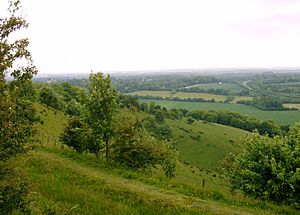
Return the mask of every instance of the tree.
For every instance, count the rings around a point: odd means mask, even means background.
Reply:
[[[35,132],[34,125],[37,121],[34,109],[30,101],[31,89],[31,78],[38,72],[33,63],[31,55],[27,48],[29,43],[28,39],[12,39],[11,36],[15,32],[28,27],[28,23],[20,14],[20,1],[10,1],[9,11],[10,16],[6,18],[0,18],[0,171],[0,214],[10,214],[15,210],[21,213],[29,212],[26,208],[26,202],[25,197],[27,193],[27,189],[22,180],[18,180],[17,174],[10,166],[10,159],[31,149],[30,143],[35,142],[34,136]],[[7,82],[7,77],[12,78],[11,82]]]
[[[165,122],[165,116],[163,111],[159,109],[157,109],[154,114],[155,120],[157,123],[162,124]]]
[[[81,121],[79,117],[74,117],[69,121],[67,126],[65,127],[64,132],[60,135],[60,139],[63,143],[64,144],[75,149],[77,153],[82,153],[83,151],[88,149],[90,138],[90,129],[88,129],[84,122]]]
[[[60,103],[58,97],[52,88],[48,87],[43,87],[40,91],[39,95],[40,99],[40,102],[48,106],[55,108],[55,109],[59,109],[60,107]]]
[[[298,123],[291,128],[289,133],[284,137],[277,136],[272,139],[266,135],[261,137],[257,132],[250,136],[249,136],[245,143],[245,150],[235,158],[233,163],[229,166],[229,174],[232,188],[242,190],[246,194],[254,197],[273,201],[279,203],[291,204],[297,207],[300,207],[300,173],[299,169],[300,165],[300,124]]]
[[[96,151],[95,152],[97,156],[102,148],[102,140],[105,145],[105,156],[107,160],[111,141],[114,134],[114,125],[115,117],[118,109],[117,100],[116,102],[117,95],[116,91],[112,85],[111,80],[109,75],[105,75],[101,73],[97,73],[95,74],[90,74],[89,79],[89,93],[86,104],[86,121],[92,130],[92,136],[94,143],[97,147],[95,147]]]
[[[157,165],[161,165],[167,177],[173,177],[175,172],[176,163],[177,157],[176,153],[172,147],[171,143],[167,141],[161,141],[154,138],[147,133],[142,126],[135,111],[131,110],[125,109],[118,117],[115,128],[116,129],[115,142],[113,148],[112,159],[117,162],[128,167],[135,169],[146,169],[150,167],[154,167]]]

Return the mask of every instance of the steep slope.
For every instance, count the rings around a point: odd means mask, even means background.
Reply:
[[[231,152],[234,153],[240,152],[242,149],[241,140],[245,137],[247,133],[245,131],[227,126],[211,123],[207,123],[199,121],[196,121],[192,124],[188,124],[186,118],[181,120],[168,120],[168,124],[172,127],[173,133],[173,139],[175,143],[175,147],[179,150],[182,159],[193,165],[200,167],[201,168],[211,170],[217,167],[219,161],[225,158],[227,154]]]

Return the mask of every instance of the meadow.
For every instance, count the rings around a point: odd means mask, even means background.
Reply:
[[[127,95],[138,96],[152,96],[164,98],[172,98],[177,97],[181,99],[196,98],[201,98],[207,100],[211,100],[213,99],[218,102],[223,102],[225,101],[227,97],[224,95],[220,95],[205,93],[196,93],[184,92],[164,91],[134,91],[136,92],[127,93]],[[252,98],[253,97],[243,96],[235,96],[233,101],[234,103],[241,100],[251,100]]]
[[[277,123],[281,125],[289,125],[294,123],[300,121],[300,111],[264,111],[248,105],[229,103],[219,103],[197,102],[190,102],[178,101],[158,100],[143,100],[144,102],[148,102],[153,101],[157,104],[169,109],[176,108],[181,108],[189,110],[226,110],[236,112],[245,115],[253,116],[261,120],[272,120]]]
[[[228,93],[233,94],[237,94],[243,91],[245,89],[240,86],[236,84],[232,83],[221,83],[223,84],[217,83],[207,83],[205,84],[199,84],[191,86],[185,87],[188,88],[196,88],[205,90],[214,89],[222,89],[228,91]]]
[[[248,132],[235,128],[218,124],[196,121],[192,124],[187,123],[187,119],[185,118],[179,120],[167,120],[167,123],[171,126],[173,133],[173,137],[172,138],[175,144],[175,146],[178,150],[182,159],[187,162],[202,169],[214,171],[218,166],[220,161],[224,159],[229,153],[237,153],[242,151],[242,140],[247,136]]]

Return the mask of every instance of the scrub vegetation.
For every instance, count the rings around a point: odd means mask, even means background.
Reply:
[[[53,79],[50,84],[48,79],[40,78],[38,82],[31,81],[37,72],[30,53],[27,49],[29,43],[27,39],[11,40],[10,35],[14,32],[27,27],[27,21],[19,14],[21,10],[20,1],[10,1],[9,17],[0,19],[0,184],[0,214],[201,214],[298,214],[300,207],[300,139],[299,110],[285,108],[282,104],[290,102],[298,103],[299,74],[295,74],[223,75],[204,76],[192,74],[113,77],[99,72],[92,72],[87,79]],[[20,66],[21,60],[25,65]]]

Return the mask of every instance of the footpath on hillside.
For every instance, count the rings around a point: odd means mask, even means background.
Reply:
[[[108,174],[103,170],[90,167],[77,161],[73,160],[69,158],[63,157],[57,154],[44,151],[38,151],[35,155],[44,160],[55,163],[57,165],[86,176],[92,179],[104,180],[106,186],[117,191],[120,190],[124,191],[124,190],[140,195],[147,196],[151,201],[160,200],[166,201],[171,204],[178,205],[185,208],[199,208],[199,211],[208,211],[213,214],[253,214],[255,213],[248,208],[241,208],[233,206],[227,205],[221,205],[223,203],[204,200],[199,199],[194,197],[188,196],[172,191],[168,190],[145,184],[141,182],[134,180],[129,180],[116,175]],[[257,215],[257,210],[255,212]]]

